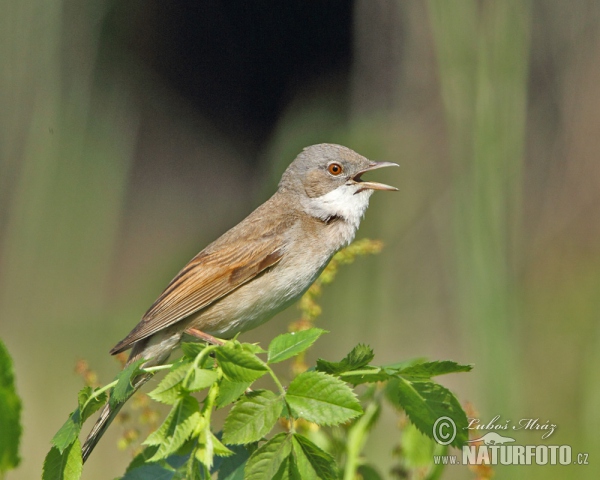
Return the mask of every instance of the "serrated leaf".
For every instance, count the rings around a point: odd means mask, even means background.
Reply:
[[[473,365],[461,365],[455,362],[448,360],[441,360],[443,361],[428,362],[420,363],[399,369],[395,373],[409,379],[417,379],[421,378],[426,379],[440,375],[445,375],[449,373],[469,372],[473,369]]]
[[[193,456],[188,456],[187,461],[178,467],[172,480],[208,480],[209,477],[204,477],[204,468],[200,462]]]
[[[344,382],[337,378],[321,372],[309,371],[298,375],[289,386],[286,396],[286,400],[293,416],[302,418],[320,425],[334,425],[343,423],[361,414],[362,409],[354,393]]]
[[[268,363],[271,364],[280,362],[292,357],[306,350],[326,331],[318,328],[310,328],[310,329],[282,334],[274,338],[271,342],[268,349]]]
[[[237,402],[232,409],[227,417],[224,427],[223,440],[226,444],[245,444],[260,440],[265,435],[271,431],[280,415],[284,405],[283,397],[267,390],[259,390],[250,393]]]
[[[373,360],[374,356],[373,350],[368,346],[363,344],[359,344],[343,359],[339,362],[331,362],[320,359],[317,360],[316,370],[331,374],[338,374],[362,368],[366,366]]]
[[[263,480],[272,479],[278,471],[281,465],[286,459],[290,453],[292,446],[291,437],[285,433],[281,433],[274,437],[255,451],[248,460],[244,472],[244,480]]]
[[[433,439],[433,426],[438,418],[446,416],[452,419],[456,427],[456,436],[451,445],[460,448],[468,439],[467,429],[468,423],[466,415],[456,398],[449,390],[436,383],[423,381],[413,382],[401,377],[392,384],[396,390],[398,401],[407,414],[412,423],[424,434]]]
[[[220,439],[211,432],[212,437],[213,435],[213,439],[214,451],[215,455],[222,457],[228,457],[234,454],[234,452],[223,444]]]
[[[329,454],[324,451],[305,437],[294,433],[293,438],[293,451],[297,466],[303,478],[318,478],[324,480],[336,480],[338,477],[337,470],[334,458]]]
[[[83,424],[88,418],[102,407],[106,403],[107,397],[106,393],[104,392],[93,398],[91,398],[95,391],[92,387],[86,386],[79,392],[78,397],[79,409],[81,418],[79,423]],[[89,403],[85,404],[89,399]]]
[[[411,379],[420,379],[418,378],[428,379],[435,376],[452,373],[472,371],[473,365],[462,365],[452,361],[434,361],[432,362],[428,362],[412,365],[398,370],[396,373],[404,377],[411,377]]]
[[[273,478],[273,480],[296,480],[309,479],[316,478],[305,474],[304,476],[301,475],[299,469],[297,465],[294,457],[290,454],[286,458],[281,465],[279,469]]]
[[[197,445],[194,454],[195,458],[209,469],[212,467],[214,458],[214,440],[218,440],[214,436],[210,430],[210,426],[206,425],[201,431],[198,437]]]
[[[213,384],[217,379],[217,374],[215,371],[203,369],[196,367],[192,364],[188,363],[180,366],[167,374],[157,387],[148,394],[154,400],[167,404],[173,404],[180,398],[184,396],[189,392],[197,391],[205,388]]]
[[[255,354],[260,354],[267,353],[267,351],[265,350],[257,344],[243,343],[242,344],[242,348],[250,353]]]
[[[217,381],[218,377],[217,372],[213,370],[202,369],[195,367],[188,383],[186,386],[187,391],[193,392],[201,390],[211,386],[211,385]]]
[[[52,447],[45,459],[43,469],[42,480],[78,480],[82,472],[82,455],[80,442],[77,438],[73,443],[64,450],[61,455],[57,447]]]
[[[381,367],[366,366],[360,369],[341,373],[339,375],[342,380],[355,386],[361,384],[385,381],[391,378],[391,375],[385,369]]]
[[[193,360],[195,359],[197,355],[201,353],[207,345],[205,343],[193,342],[183,342],[180,346],[183,353],[188,359]]]
[[[241,446],[232,446],[231,450],[234,452],[234,455],[226,458],[222,461],[218,469],[218,476],[217,480],[244,480],[244,469],[247,461],[250,456],[250,454],[247,449]]]
[[[148,394],[153,400],[172,405],[177,402],[180,398],[186,394],[183,388],[182,382],[192,367],[192,364],[184,364],[167,374],[155,389]]]
[[[66,422],[61,427],[54,436],[51,441],[53,445],[57,448],[60,454],[63,454],[65,449],[72,445],[78,437],[81,429],[81,422],[79,408],[77,408],[74,412],[70,414]]]
[[[2,473],[17,467],[21,461],[18,454],[22,430],[20,422],[21,406],[21,401],[16,391],[14,377],[14,373],[11,358],[4,344],[0,340],[0,478]]]
[[[129,464],[126,469],[126,473],[130,471],[140,467],[148,462],[150,458],[152,458],[158,449],[158,445],[151,445],[153,446],[148,446],[141,451],[140,453],[135,456]]]
[[[151,434],[143,443],[145,445],[159,445],[159,449],[149,461],[153,462],[165,458],[174,453],[183,445],[202,419],[199,409],[198,401],[189,395],[182,398],[176,403],[160,428]]]
[[[143,364],[148,360],[140,359],[126,366],[116,377],[117,383],[111,392],[110,399],[110,403],[111,407],[116,407],[116,405],[125,401],[133,394],[134,389],[131,383],[132,378],[136,376],[142,364]]]
[[[221,408],[237,400],[250,386],[252,382],[234,382],[226,378],[222,378],[219,385],[219,390],[216,402],[216,409]]]
[[[173,480],[176,472],[173,468],[168,465],[153,463],[147,463],[126,472],[126,474],[119,480],[146,480],[150,479],[155,480]]]
[[[237,342],[232,341],[217,349],[215,352],[219,364],[227,378],[233,381],[240,382],[252,382],[259,378],[267,372],[267,368],[262,361],[253,354],[243,349],[241,345]]]

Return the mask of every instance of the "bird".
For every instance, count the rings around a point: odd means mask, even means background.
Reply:
[[[259,326],[298,300],[318,277],[335,253],[353,240],[374,191],[396,191],[395,187],[361,179],[365,173],[384,167],[399,166],[395,163],[371,161],[347,147],[334,144],[318,144],[304,148],[284,172],[275,193],[239,223],[206,247],[183,267],[127,336],[110,350],[113,355],[132,349],[126,365],[144,359],[143,368],[164,364],[185,333],[213,343],[218,343]],[[82,458],[86,460],[126,400],[112,406],[107,402],[82,447]],[[133,391],[139,389],[153,374],[141,373],[132,380]]]

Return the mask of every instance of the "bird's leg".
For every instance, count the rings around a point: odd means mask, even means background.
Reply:
[[[187,329],[186,328],[185,333],[189,334],[189,335],[204,341],[214,345],[224,345],[225,343],[224,341],[217,338],[209,334],[203,332],[197,329],[191,327]]]

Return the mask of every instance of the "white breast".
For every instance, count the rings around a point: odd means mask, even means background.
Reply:
[[[369,199],[374,190],[367,189],[356,193],[360,188],[359,184],[343,185],[328,193],[320,197],[308,198],[303,199],[303,207],[307,213],[324,221],[334,217],[340,217],[345,221],[345,225],[339,225],[340,232],[346,245],[352,241],[369,204]]]

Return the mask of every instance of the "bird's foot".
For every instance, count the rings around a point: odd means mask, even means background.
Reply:
[[[213,336],[209,334],[203,332],[197,329],[191,327],[187,329],[186,328],[185,333],[196,338],[214,345],[224,345],[225,343],[224,341]]]

